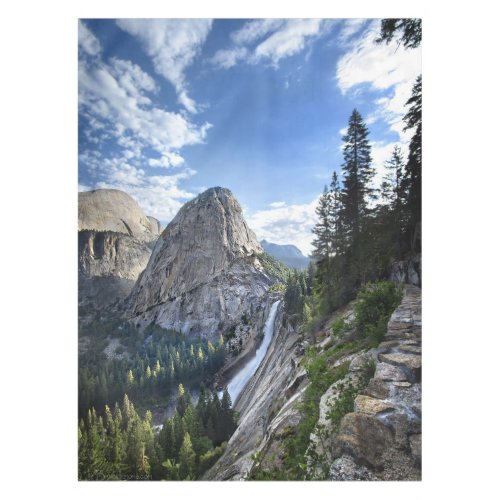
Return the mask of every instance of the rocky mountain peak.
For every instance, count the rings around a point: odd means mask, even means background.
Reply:
[[[230,190],[215,186],[207,190],[183,206],[163,232],[154,249],[147,267],[136,284],[129,300],[129,316],[140,326],[154,323],[183,332],[210,336],[216,334],[222,322],[228,324],[236,322],[252,303],[257,303],[266,291],[270,283],[269,277],[264,272],[256,256],[263,251],[255,236],[244,220],[241,207]]]
[[[125,192],[114,189],[100,189],[92,191],[79,193],[78,206],[78,230],[110,231],[129,235],[140,241],[150,241],[157,238],[160,226],[157,220],[146,215],[135,200]]]

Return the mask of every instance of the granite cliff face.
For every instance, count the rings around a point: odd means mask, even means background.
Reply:
[[[127,194],[117,190],[102,189],[94,191],[79,193],[78,214],[79,304],[92,306],[99,309],[124,298],[129,294],[135,282],[148,263],[154,243],[159,236],[160,224],[155,218],[146,216],[137,203]]]
[[[265,273],[257,256],[263,252],[254,234],[245,223],[240,205],[229,190],[218,187],[209,189],[184,205],[163,232],[156,244],[146,269],[137,282],[128,300],[127,315],[140,329],[152,323],[189,334],[213,337],[241,322],[242,315],[252,308],[258,306],[272,281]]]
[[[218,461],[204,476],[204,480],[241,480],[247,477],[254,463],[252,456],[268,441],[270,429],[279,422],[278,413],[287,415],[287,426],[296,424],[300,416],[297,410],[289,420],[287,411],[292,408],[298,394],[302,392],[298,389],[305,380],[305,371],[296,366],[303,352],[300,336],[284,317],[282,305],[280,303],[274,326],[274,335],[265,357],[255,374],[250,380],[238,399],[235,408],[240,415],[238,428],[232,436],[224,453]]]
[[[78,230],[85,230],[106,231],[129,235],[140,241],[151,241],[156,239],[160,233],[160,223],[155,218],[146,216],[135,200],[124,192],[113,189],[99,189],[92,191],[79,193],[78,208]]]
[[[384,340],[375,348],[350,351],[332,357],[333,367],[348,366],[345,375],[330,386],[319,400],[319,419],[309,438],[309,446],[304,458],[309,478],[338,481],[349,480],[419,480],[421,476],[421,290],[415,286],[405,285],[403,301],[390,318]],[[289,324],[281,308],[275,323],[275,334],[267,354],[259,368],[237,401],[236,408],[240,414],[240,422],[223,455],[202,478],[208,480],[243,480],[251,478],[256,470],[282,468],[287,451],[283,443],[302,419],[301,406],[305,399],[310,382],[302,362],[308,343],[300,332]],[[357,385],[362,379],[364,388],[358,393],[354,402],[354,410],[344,415],[335,427],[328,415],[349,384]],[[344,340],[327,337],[313,345],[318,352],[335,352]],[[353,322],[352,304],[337,312],[348,323]]]

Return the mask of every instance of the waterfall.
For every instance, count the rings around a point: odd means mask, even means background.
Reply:
[[[236,400],[243,390],[250,379],[255,373],[263,360],[266,354],[272,339],[274,332],[274,327],[278,306],[280,301],[279,300],[273,303],[264,327],[264,337],[261,344],[257,350],[253,358],[248,361],[245,365],[231,380],[228,385],[228,391],[234,406]]]

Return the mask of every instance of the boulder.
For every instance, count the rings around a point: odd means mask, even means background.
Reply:
[[[380,354],[380,360],[385,363],[397,366],[402,367],[412,374],[413,379],[416,381],[421,381],[421,356],[416,354],[396,353],[389,353],[387,354]]]
[[[408,381],[407,377],[403,370],[399,367],[385,362],[381,362],[377,364],[375,372],[374,379],[378,379],[388,381]]]
[[[394,405],[376,398],[371,397],[366,395],[358,395],[354,403],[354,408],[355,412],[373,415],[394,409]]]
[[[375,468],[380,468],[383,464],[383,453],[393,440],[393,436],[389,428],[379,420],[373,416],[359,413],[349,413],[343,417],[340,426],[339,433],[335,439],[334,448],[334,458],[339,457],[344,453],[350,455],[357,464],[363,465]]]

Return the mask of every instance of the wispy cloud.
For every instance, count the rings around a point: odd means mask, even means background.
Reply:
[[[206,19],[121,19],[116,22],[120,28],[137,38],[146,52],[152,59],[156,72],[161,75],[173,85],[177,93],[179,103],[192,113],[196,113],[199,108],[195,101],[188,96],[185,71],[193,62],[195,58],[199,54],[212,26],[212,20]]]
[[[230,68],[234,66],[241,60],[245,59],[248,55],[248,49],[244,47],[238,47],[231,49],[222,49],[216,52],[216,53],[211,59],[211,63],[215,65],[220,68],[226,69]]]
[[[338,36],[338,42],[342,44],[346,43],[350,40],[353,35],[357,34],[366,23],[368,19],[351,18],[353,19],[346,19],[343,24]]]
[[[317,198],[306,204],[297,204],[281,206],[265,210],[258,211],[248,218],[248,222],[250,226],[255,232],[259,240],[264,239],[277,244],[294,244],[306,255],[310,254],[312,250],[311,244],[313,237],[311,231],[317,220],[315,212],[318,200]]]
[[[87,185],[79,185],[79,190],[102,189],[116,189],[124,191],[133,197],[148,215],[152,215],[162,221],[166,222],[170,221],[185,202],[195,194],[180,188],[179,183],[190,178],[196,174],[195,170],[186,168],[174,174],[162,175],[148,175],[144,169],[129,161],[123,156],[106,157],[104,158],[92,151],[81,153],[79,160],[86,165],[89,170],[94,172],[98,180],[91,187]]]
[[[269,62],[276,68],[280,60],[297,54],[304,50],[310,42],[321,35],[331,27],[332,23],[322,19],[265,19],[249,21],[230,35],[234,45],[230,48],[217,51],[210,61],[219,68],[229,68],[240,62],[251,64],[262,62]]]
[[[94,56],[100,53],[101,49],[100,44],[98,40],[94,35],[86,26],[80,19],[78,22],[78,45],[85,53],[89,55]]]
[[[158,85],[152,77],[131,61],[114,58],[104,61],[99,51],[86,49],[79,63],[79,113],[86,120],[85,137],[90,144],[88,148],[81,142],[80,147],[79,161],[90,177],[79,189],[112,188],[123,190],[133,196],[147,213],[163,221],[169,221],[186,200],[194,194],[179,187],[180,183],[196,174],[193,169],[185,167],[181,151],[186,146],[203,142],[211,125],[207,123],[197,125],[184,115],[167,110],[155,103],[157,99]],[[88,45],[95,37],[85,25],[81,22],[84,43]],[[148,168],[158,168],[163,173],[153,176]]]
[[[283,201],[279,201],[277,202],[273,202],[269,204],[270,207],[275,208],[280,208],[285,206],[286,204],[287,203]]]
[[[181,163],[178,151],[184,146],[203,142],[210,125],[207,123],[197,126],[181,115],[155,106],[148,94],[155,91],[155,84],[151,77],[129,61],[112,59],[109,64],[101,61],[87,62],[81,60],[79,70],[79,99],[80,109],[83,115],[90,118],[90,124],[99,139],[103,140],[109,136],[102,134],[102,129],[115,138],[120,146],[138,156],[144,147],[148,147],[159,153],[162,159],[157,166],[177,166]],[[92,130],[88,133],[92,136]]]
[[[382,119],[390,124],[392,130],[400,134],[400,138],[406,142],[407,138],[403,133],[402,118],[405,112],[404,106],[411,93],[412,86],[416,78],[421,72],[421,49],[406,50],[394,41],[389,44],[376,44],[375,40],[379,36],[380,20],[374,20],[360,36],[350,40],[348,50],[338,61],[336,69],[336,77],[337,83],[342,93],[354,92],[363,93],[360,84],[368,84],[367,91],[385,91],[386,95],[376,101],[377,109],[369,118],[372,123],[378,119]]]
[[[240,29],[235,31],[231,34],[231,38],[236,44],[241,45],[251,44],[261,39],[270,33],[279,29],[283,26],[285,21],[281,19],[260,19],[246,22]]]

